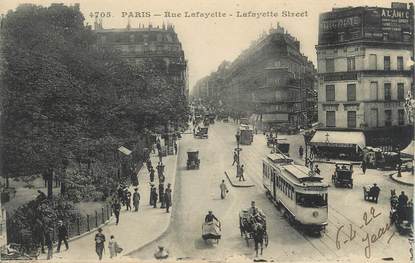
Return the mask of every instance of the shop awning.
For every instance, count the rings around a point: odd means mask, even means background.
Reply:
[[[262,121],[265,122],[288,122],[288,114],[286,113],[277,113],[273,114],[263,114],[262,117]]]
[[[401,153],[412,156],[414,156],[414,152],[415,148],[414,142],[411,142],[406,148],[401,151]]]
[[[354,147],[359,146],[362,150],[365,146],[365,137],[362,131],[317,131],[313,137],[310,142],[311,145],[321,146],[342,147]]]

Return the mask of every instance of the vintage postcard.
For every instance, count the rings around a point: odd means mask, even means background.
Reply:
[[[247,0],[0,0],[0,120],[1,260],[92,262],[106,261],[267,262],[413,262],[414,134],[415,101],[414,70],[414,3],[407,0],[265,0],[261,1]]]

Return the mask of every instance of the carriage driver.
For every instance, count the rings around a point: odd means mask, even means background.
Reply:
[[[251,201],[251,206],[248,210],[248,213],[251,219],[260,219],[265,220],[265,214],[262,212],[263,211],[255,206],[255,201]]]
[[[213,211],[209,210],[207,215],[205,217],[205,223],[213,222],[213,220],[216,220],[219,224],[220,222],[215,216],[212,212]]]

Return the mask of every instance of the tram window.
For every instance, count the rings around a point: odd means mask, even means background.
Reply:
[[[306,207],[322,207],[327,205],[327,193],[323,194],[310,194],[296,193],[296,203],[301,206]]]

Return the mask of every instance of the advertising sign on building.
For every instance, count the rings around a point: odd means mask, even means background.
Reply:
[[[413,36],[413,20],[412,10],[399,6],[395,8],[364,7],[340,9],[327,13],[320,14],[319,45],[330,44],[335,44],[349,42],[357,40],[370,40],[390,42],[411,43]]]

